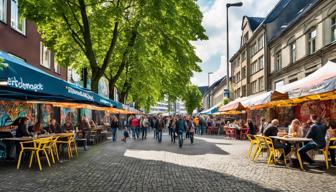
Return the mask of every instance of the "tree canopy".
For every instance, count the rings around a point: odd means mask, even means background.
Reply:
[[[186,89],[186,91],[183,97],[183,101],[185,102],[185,106],[188,113],[188,114],[192,115],[193,110],[194,110],[197,108],[201,107],[202,95],[200,91],[197,86],[189,84]]]
[[[174,99],[183,96],[194,72],[201,70],[197,64],[200,60],[195,53],[194,47],[189,42],[207,39],[204,29],[201,24],[202,16],[198,6],[194,0],[109,0],[66,0],[62,1],[54,0],[20,0],[19,2],[25,16],[36,23],[41,34],[43,43],[56,54],[59,63],[77,69],[88,68],[91,80],[92,90],[97,92],[99,79],[104,75],[109,81],[110,94],[117,87],[120,94],[122,101],[131,100],[136,102],[138,106],[147,107],[155,103],[166,95]],[[113,99],[113,93],[109,97]]]

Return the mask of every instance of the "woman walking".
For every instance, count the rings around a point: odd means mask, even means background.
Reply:
[[[117,130],[119,126],[118,119],[114,116],[113,115],[110,125],[111,123],[112,135],[112,141],[115,142],[116,140],[116,136]]]

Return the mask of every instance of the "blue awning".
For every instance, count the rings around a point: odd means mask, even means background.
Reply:
[[[8,66],[1,70],[0,71],[0,80],[1,86],[0,95],[0,99],[18,99],[31,100],[54,101],[58,101],[80,103],[94,104],[100,106],[122,108],[121,103],[109,99],[101,96],[89,90],[80,87],[76,85],[55,77],[16,58],[4,52],[0,52],[0,58],[3,58]]]
[[[220,108],[218,106],[214,106],[204,111],[200,112],[202,114],[208,115],[218,112],[218,108]]]

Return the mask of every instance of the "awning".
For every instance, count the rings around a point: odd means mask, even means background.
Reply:
[[[123,107],[120,103],[111,100],[101,96],[93,92],[55,77],[43,71],[28,64],[23,61],[8,54],[0,51],[0,58],[4,59],[7,66],[2,70],[0,70],[0,99],[17,99],[30,100],[53,101],[73,102],[80,103],[97,104],[95,105],[110,107]]]
[[[288,98],[288,94],[286,93],[281,93],[277,91],[270,91],[268,92],[262,93],[257,95],[249,96],[246,100],[242,101],[242,105],[245,107],[263,107],[263,105],[266,107],[277,104],[283,100],[289,99]]]
[[[326,64],[319,69],[313,73],[304,78],[289,84],[282,86],[276,90],[283,93],[288,92],[289,98],[294,98],[301,97],[309,95],[323,93],[332,91],[336,89],[336,63],[329,61]]]
[[[216,113],[218,111],[218,107],[221,105],[219,104],[217,105],[216,105],[204,111],[200,112],[200,114],[203,114],[208,115]]]
[[[238,98],[221,107],[220,107],[218,111],[220,112],[233,111],[240,111],[245,109],[245,107],[240,103],[243,101],[247,99],[247,97],[241,97],[243,98]]]

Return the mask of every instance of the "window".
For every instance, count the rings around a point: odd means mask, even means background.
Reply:
[[[297,76],[296,78],[289,79],[289,83],[290,83],[294,82],[298,80]]]
[[[243,97],[247,95],[246,85],[242,86],[242,95]]]
[[[258,59],[259,69],[260,70],[264,68],[264,57],[262,56]]]
[[[248,33],[246,33],[243,37],[243,44],[245,44],[248,40]]]
[[[277,51],[275,55],[275,71],[277,71],[281,70],[282,66],[281,49]]]
[[[264,89],[264,77],[260,77],[258,80],[259,86],[259,91],[263,91]]]
[[[315,72],[315,70],[310,70],[312,71],[309,71],[305,73],[305,76],[309,76],[311,74]]]
[[[240,97],[240,88],[238,88],[237,91],[237,98]]]
[[[40,44],[40,64],[45,67],[50,69],[51,67],[51,56],[50,58],[51,54],[50,52],[41,42]]]
[[[290,63],[295,63],[296,59],[296,44],[297,43],[293,42],[289,45],[290,51]]]
[[[284,85],[284,81],[282,80],[275,82],[275,89],[277,89],[283,86]]]
[[[242,70],[242,79],[245,79],[246,77],[246,67],[243,67]]]
[[[256,54],[258,50],[257,43],[258,42],[254,42],[252,46],[251,47],[251,57]]]
[[[252,63],[251,68],[251,74],[253,74],[257,72],[258,70],[258,65],[257,61],[256,61]]]
[[[243,51],[241,55],[241,61],[244,61],[246,58],[246,51]]]
[[[0,0],[0,21],[6,22],[6,15],[7,11],[6,13],[7,7],[7,0]]]
[[[333,17],[331,20],[331,40],[332,42],[336,40],[336,17]]]
[[[257,92],[257,81],[253,81],[252,84],[252,92],[253,94]]]
[[[262,36],[258,38],[258,50],[262,49],[264,44],[264,36]]]
[[[54,71],[59,74],[61,73],[60,65],[58,63],[55,57],[54,62]]]
[[[317,29],[313,28],[311,29],[310,29],[307,35],[308,45],[308,54],[313,54],[316,50],[316,30]]]
[[[240,80],[240,73],[239,71],[236,75],[236,82],[239,82]]]
[[[11,0],[11,26],[16,30],[24,34],[25,34],[26,30],[25,32],[26,23],[25,19],[20,13],[18,7],[18,0]]]

